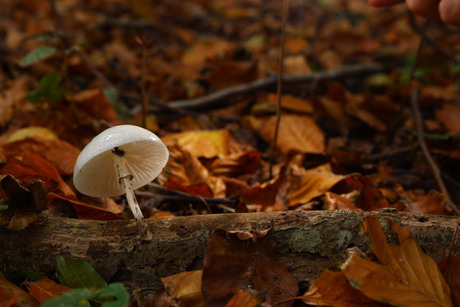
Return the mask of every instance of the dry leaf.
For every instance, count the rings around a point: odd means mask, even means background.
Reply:
[[[39,137],[29,137],[22,140],[5,144],[0,147],[0,158],[7,162],[14,156],[26,152],[36,154],[42,156],[52,164],[58,170],[61,175],[71,175],[77,158],[80,152],[80,150],[74,146],[64,141],[57,139],[46,139]]]
[[[260,306],[261,302],[261,300],[257,298],[257,293],[253,293],[256,292],[250,289],[245,290],[239,289],[228,302],[225,306],[228,307],[255,307]]]
[[[379,303],[367,297],[349,284],[343,272],[334,272],[327,269],[322,272],[320,276],[316,279],[305,294],[298,298],[309,304],[334,306],[337,307],[357,307],[364,306],[375,307],[380,305]]]
[[[279,302],[295,296],[298,288],[296,277],[289,273],[284,265],[276,259],[274,252],[274,244],[270,236],[265,236],[257,239],[243,240],[238,239],[238,235],[221,230],[217,230],[210,236],[204,258],[203,279],[203,292],[207,305],[214,306],[227,304],[234,295],[240,289],[244,290],[250,288],[258,292],[265,293],[269,303]],[[291,306],[290,302],[277,305],[278,306]]]
[[[2,273],[0,273],[0,300],[2,307],[17,307],[21,306],[34,307],[39,305],[39,302],[32,296],[25,291],[8,281]]]
[[[170,294],[178,298],[179,302],[185,306],[192,306],[196,307],[205,306],[204,298],[203,297],[201,288],[202,282],[202,271],[192,271],[188,272],[184,272],[173,275],[166,277],[161,278],[165,288]]]
[[[48,278],[44,278],[35,282],[25,282],[23,283],[27,288],[30,294],[37,299],[40,303],[59,295],[71,289],[69,287],[59,284]]]
[[[33,180],[43,180],[48,190],[53,191],[57,191],[69,198],[76,199],[75,193],[72,190],[64,181],[54,166],[40,156],[34,153],[24,152],[23,154],[17,155],[11,158],[7,165],[1,170],[1,174],[9,174],[20,180],[22,182],[27,182]]]
[[[325,149],[323,132],[321,130],[316,124],[311,117],[295,115],[284,114],[281,118],[276,146],[277,149],[284,154],[291,152],[310,153],[323,153]],[[273,142],[275,126],[276,126],[276,116],[272,116],[267,119],[260,122],[260,128],[258,131],[262,138],[269,143]]]
[[[400,245],[390,247],[387,243],[378,219],[373,217],[367,217],[363,223],[363,227],[370,237],[372,250],[382,264],[376,263],[361,257],[359,253],[355,251],[350,252],[347,260],[342,266],[342,270],[350,284],[367,296],[378,301],[385,302],[396,305],[411,306],[452,306],[449,289],[434,260],[425,254],[410,235],[409,231],[392,223],[391,228],[399,235]]]
[[[448,132],[452,134],[460,134],[460,105],[458,104],[453,104],[445,103],[442,109],[436,111],[436,119],[442,123],[444,125]]]
[[[116,214],[112,212],[97,206],[92,205],[77,201],[52,192],[47,194],[48,207],[59,206],[70,206],[74,209],[76,214],[79,219],[94,220],[125,220],[126,218],[122,216]]]
[[[325,164],[309,170],[306,170],[296,165],[292,165],[287,179],[289,186],[286,197],[286,200],[289,207],[308,202],[314,198],[322,195],[340,181],[347,176],[333,174],[329,164]]]
[[[439,269],[449,285],[451,294],[452,301],[454,306],[460,306],[460,259],[450,253],[448,256],[442,259],[438,263]]]
[[[178,144],[183,149],[191,153],[193,156],[198,157],[213,158],[222,155],[226,155],[230,152],[228,147],[230,139],[230,135],[228,130],[203,130],[183,132],[181,133],[170,134],[162,138],[162,141],[167,145]]]

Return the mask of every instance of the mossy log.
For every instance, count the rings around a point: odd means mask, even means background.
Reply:
[[[278,259],[302,282],[310,282],[318,276],[322,270],[345,258],[347,248],[354,246],[364,250],[368,250],[368,239],[360,233],[360,223],[367,216],[378,217],[390,242],[397,242],[397,237],[389,228],[390,220],[410,230],[414,238],[429,255],[437,261],[447,255],[451,246],[453,255],[460,256],[460,238],[452,245],[454,233],[460,222],[460,217],[435,216],[383,211],[370,212],[337,210],[333,211],[285,212],[207,215],[154,219],[148,221],[149,227],[155,238],[151,241],[140,240],[137,235],[137,227],[134,220],[120,221],[98,221],[61,218],[42,215],[38,221],[22,232],[14,232],[0,227],[0,269],[10,280],[19,279],[24,271],[33,268],[48,276],[55,276],[55,256],[62,255],[84,259],[90,262],[103,277],[110,281],[120,281],[131,280],[136,287],[158,287],[158,278],[180,272],[202,268],[203,258],[209,235],[214,229],[253,231],[270,229],[269,235],[275,240]]]

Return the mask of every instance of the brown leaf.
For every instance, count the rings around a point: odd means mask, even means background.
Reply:
[[[248,205],[253,205],[260,206],[262,211],[278,211],[287,209],[284,200],[286,192],[284,188],[286,184],[285,179],[285,171],[281,171],[279,175],[268,181],[250,188],[243,193],[241,197],[244,202]]]
[[[228,302],[225,306],[228,307],[255,307],[260,306],[261,302],[262,304],[262,300],[257,298],[257,293],[253,293],[256,292],[250,289],[245,290],[239,289]]]
[[[37,299],[40,303],[59,295],[71,289],[69,287],[59,284],[48,278],[45,278],[35,282],[25,282],[23,283],[27,288],[30,294]]]
[[[399,235],[400,245],[391,247],[387,243],[378,219],[373,217],[367,217],[363,223],[364,228],[370,237],[372,250],[382,264],[376,263],[361,257],[357,251],[350,252],[347,260],[342,266],[342,270],[350,284],[368,297],[380,301],[396,305],[413,306],[452,306],[449,289],[436,264],[431,258],[424,253],[411,236],[409,231],[392,223],[391,228]]]
[[[229,302],[236,292],[250,288],[258,292],[265,292],[269,303],[279,302],[295,296],[297,292],[298,287],[296,278],[291,274],[287,270],[283,264],[276,260],[274,252],[274,244],[270,236],[265,236],[257,239],[253,238],[241,241],[236,233],[229,233],[222,230],[217,230],[210,236],[204,258],[203,281],[203,294],[208,305],[223,305]],[[291,302],[277,305],[278,306],[290,306]]]
[[[419,213],[441,215],[447,215],[449,210],[445,207],[446,201],[445,195],[436,191],[432,190],[427,193],[428,194],[414,201],[410,202],[406,205],[407,211],[415,213]]]
[[[455,134],[460,134],[460,105],[456,104],[454,104],[444,103],[442,109],[436,111],[436,119],[442,123],[450,133]]]
[[[64,141],[57,139],[47,139],[35,137],[30,137],[17,141],[5,144],[0,147],[0,158],[7,162],[14,156],[26,152],[36,154],[42,156],[52,164],[58,170],[61,175],[71,175],[77,158],[80,152],[80,150],[74,146]]]
[[[281,118],[276,146],[277,149],[284,154],[286,154],[292,151],[303,153],[321,153],[325,151],[324,140],[324,136],[322,131],[316,124],[311,117],[295,115],[284,114]],[[262,138],[269,143],[273,142],[275,126],[276,126],[276,116],[272,116],[260,123],[260,128],[258,131]]]
[[[104,119],[110,122],[117,120],[117,115],[112,105],[108,100],[104,94],[100,89],[90,89],[79,93],[73,96],[72,98],[78,105],[81,110],[84,110],[93,117],[100,119]]]
[[[42,157],[34,153],[24,152],[23,154],[17,155],[11,158],[7,165],[0,171],[1,174],[9,174],[20,180],[22,182],[27,182],[33,180],[43,180],[48,190],[53,191],[57,191],[70,198],[75,199],[77,198],[71,188],[65,183],[55,167]]]
[[[2,307],[16,307],[21,306],[34,307],[39,305],[39,302],[32,296],[25,291],[8,281],[2,273],[0,273],[0,301]]]
[[[213,88],[213,89],[217,90],[232,86],[241,84],[248,83],[255,80],[258,76],[257,67],[254,62],[230,61],[222,61],[218,66],[214,68],[208,78],[209,82]]]
[[[161,278],[165,288],[170,294],[178,298],[179,302],[186,306],[197,306],[195,307],[205,306],[204,298],[203,297],[201,288],[202,282],[202,271],[192,271],[188,272],[184,272],[173,275],[166,277]]]
[[[125,220],[126,218],[122,216],[116,214],[112,212],[96,206],[80,202],[76,200],[67,198],[67,197],[51,192],[47,196],[49,207],[58,206],[70,206],[74,209],[76,214],[79,219],[94,220]]]
[[[243,152],[231,154],[217,159],[212,163],[211,169],[211,173],[216,176],[226,176],[233,177],[238,176],[244,174],[249,174],[254,172],[260,167],[261,163],[261,154],[256,151],[246,151],[248,152]]]
[[[212,176],[199,160],[189,152],[178,145],[174,145],[168,146],[170,153],[170,158],[162,173],[158,178],[158,182],[164,183],[172,180],[184,187],[205,184],[210,187],[214,197],[225,197],[225,189],[226,189],[224,181],[218,177]]]
[[[325,164],[312,169],[308,170],[292,165],[287,179],[289,186],[286,198],[288,206],[293,206],[308,202],[314,198],[322,195],[337,183],[347,176],[333,174],[329,164]]]
[[[365,296],[359,291],[351,286],[345,277],[344,272],[335,272],[328,270],[324,270],[318,278],[313,283],[305,294],[297,298],[304,300],[306,303],[318,305],[327,305],[339,307],[380,306],[379,303]]]
[[[354,203],[347,198],[338,194],[336,194],[332,192],[326,192],[325,194],[324,201],[326,205],[326,209],[329,210],[359,210]]]
[[[227,57],[235,50],[235,45],[227,41],[215,38],[211,38],[209,39],[197,42],[188,49],[184,54],[181,60],[182,64],[189,70],[198,71],[202,69],[204,65],[207,61],[214,61],[218,59],[222,59]]]
[[[2,110],[0,113],[0,126],[6,126],[12,118],[14,114],[21,106],[25,104],[24,98],[26,94],[28,77],[24,76],[20,78],[12,81],[12,83],[7,90],[2,90],[2,95],[0,95],[0,105],[2,106]]]
[[[2,219],[1,224],[7,225],[6,227],[14,231],[21,231],[38,219],[38,214],[46,208],[46,203],[45,196],[47,192],[43,182],[39,180],[35,181],[30,181],[26,183],[22,183],[9,174],[0,179],[0,186],[7,196],[5,202],[8,206],[8,209],[2,211]]]
[[[451,294],[452,301],[454,306],[460,306],[460,258],[457,257],[451,254],[448,255],[448,256],[442,259],[438,263],[439,269],[449,285]]]

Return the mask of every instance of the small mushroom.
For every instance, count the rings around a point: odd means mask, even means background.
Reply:
[[[168,149],[160,139],[153,133],[143,128],[131,125],[119,125],[107,129],[92,139],[80,153],[75,164],[73,180],[77,190],[86,195],[96,197],[113,197],[125,194],[130,208],[138,224],[141,238],[149,241],[152,236],[144,219],[134,194],[134,190],[143,186],[157,177],[167,163],[169,156]]]

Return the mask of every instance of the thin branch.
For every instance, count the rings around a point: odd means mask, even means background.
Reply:
[[[441,171],[437,165],[430,152],[425,140],[424,133],[423,124],[423,120],[418,104],[420,92],[418,88],[414,88],[412,92],[411,105],[414,117],[415,117],[418,142],[425,157],[425,158],[430,166],[435,178],[438,185],[441,191],[446,197],[446,206],[453,211],[458,215],[460,215],[460,209],[454,204],[446,187],[443,180]]]
[[[289,11],[289,0],[282,0],[282,17],[281,26],[280,41],[279,64],[279,70],[277,78],[277,98],[276,121],[273,142],[271,146],[271,152],[269,162],[269,177],[273,179],[273,164],[275,159],[276,151],[276,146],[281,118],[281,104],[282,86],[282,82],[284,70],[285,39],[286,37],[286,27]]]
[[[227,88],[207,95],[192,99],[176,100],[164,104],[170,108],[177,108],[187,110],[201,110],[211,108],[219,108],[225,105],[223,103],[241,96],[248,96],[261,90],[265,90],[276,86],[277,80],[277,76],[270,76],[270,77],[259,79],[252,82]],[[321,71],[309,74],[283,76],[282,81],[284,85],[289,85],[304,84],[310,82],[316,82],[322,80],[338,80],[344,78],[348,78],[371,74],[383,71],[383,66],[379,64],[375,63],[374,64],[356,65],[347,65],[340,68],[326,71]],[[153,108],[148,111],[157,111]]]
[[[416,125],[417,139],[425,158],[430,166],[439,188],[446,198],[446,207],[452,210],[458,215],[460,215],[460,210],[453,202],[443,180],[441,171],[432,156],[426,143],[424,135],[423,119],[418,103],[420,94],[420,90],[416,87],[413,87],[412,93],[410,101],[412,110]],[[422,49],[425,43],[427,35],[427,31],[429,24],[429,20],[426,20],[422,30],[420,42],[417,49],[414,63],[413,64],[409,76],[411,84],[414,79],[414,75]]]

